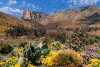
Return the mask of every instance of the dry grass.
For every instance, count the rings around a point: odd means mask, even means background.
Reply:
[[[92,35],[100,36],[100,30],[96,30],[98,31],[94,31],[88,32],[91,36]]]
[[[32,24],[23,20],[17,18],[13,16],[6,14],[2,12],[0,12],[0,34],[3,33],[4,33],[4,31],[8,29],[10,26],[23,25],[24,27],[28,27],[28,28],[32,27]]]

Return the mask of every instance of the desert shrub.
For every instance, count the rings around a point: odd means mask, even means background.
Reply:
[[[9,36],[14,37],[12,38],[23,36],[27,36],[28,38],[32,38],[44,36],[46,33],[45,27],[44,29],[43,27],[35,28],[31,27],[31,28],[24,27],[23,25],[19,25],[15,26],[10,26],[12,27],[5,31],[6,35]]]
[[[60,41],[61,43],[65,43],[66,41],[66,33],[62,32],[63,33],[59,33],[57,36],[56,40]]]
[[[22,25],[17,25],[19,26],[13,26],[7,30],[5,32],[7,36],[16,37],[27,35],[27,28]]]
[[[51,49],[56,50],[60,50],[61,49],[61,45],[63,45],[58,41],[54,42],[50,45],[52,45],[51,48]]]
[[[53,61],[55,64],[56,65],[61,65],[61,66],[65,65],[69,67],[72,67],[77,66],[82,63],[83,63],[83,58],[76,52],[72,50],[68,49],[66,50],[62,50],[57,52],[55,56],[53,57]],[[71,66],[72,65],[74,66]]]
[[[24,48],[26,46],[27,42],[21,42],[19,45],[19,47],[23,47]]]
[[[35,28],[34,31],[34,35],[38,37],[42,37],[46,35],[46,29],[43,27],[37,27],[39,28]]]
[[[99,37],[90,35],[85,32],[87,31],[81,30],[74,30],[73,34],[69,35],[68,38],[68,42],[71,48],[77,51],[82,50],[86,45],[90,45],[94,43],[99,41]]]
[[[42,43],[50,43],[51,42],[51,38],[49,37],[42,37],[41,40],[42,38]]]
[[[0,46],[0,53],[5,54],[6,54],[10,53],[13,49],[13,47],[8,44],[3,44],[5,45]]]
[[[55,41],[60,41],[61,43],[65,43],[66,41],[66,37],[67,37],[65,32],[63,31],[65,30],[59,29],[52,29],[47,31],[47,36],[52,37],[50,38],[57,40]]]

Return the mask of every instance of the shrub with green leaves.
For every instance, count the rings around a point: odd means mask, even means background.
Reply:
[[[5,45],[0,46],[0,53],[5,54],[6,54],[10,53],[13,49],[13,47],[8,44],[3,44]]]

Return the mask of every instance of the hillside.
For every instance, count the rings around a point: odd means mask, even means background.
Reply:
[[[58,25],[62,27],[68,28],[71,27],[72,28],[79,27],[89,24],[93,24],[91,23],[96,24],[94,23],[98,24],[99,23],[96,23],[100,21],[99,19],[100,19],[99,13],[100,15],[100,7],[98,6],[91,5],[93,6],[84,7],[83,9],[83,7],[79,9],[75,10],[77,9],[72,9],[61,11],[57,11],[54,13],[48,16],[47,17],[47,18],[40,22],[42,24],[46,26],[53,25],[54,24]]]
[[[2,12],[0,12],[0,33],[5,33],[3,32],[11,26],[15,26],[20,24],[24,26],[30,28],[28,27],[32,27],[32,24],[23,20],[19,19],[15,17]]]

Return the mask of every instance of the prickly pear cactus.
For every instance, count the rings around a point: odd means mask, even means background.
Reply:
[[[39,60],[41,57],[41,55],[47,55],[49,52],[48,45],[47,44],[43,44],[43,46],[41,48],[37,46],[35,42],[33,41],[34,42],[30,42],[29,45],[30,45],[29,48],[25,49],[23,53],[24,53],[24,57],[27,58],[29,58],[27,59],[33,63],[36,63],[38,59]]]
[[[41,52],[42,55],[48,55],[50,50],[48,49],[43,49]]]
[[[34,62],[35,62],[41,58],[41,51],[39,50],[35,53],[34,58]]]
[[[33,47],[36,47],[36,45],[35,41],[31,41],[30,43],[29,41],[29,45]]]
[[[25,61],[25,58],[24,57],[20,57],[18,60],[18,62],[20,65],[24,65]]]
[[[48,46],[46,42],[44,45],[43,43],[43,47],[42,45],[41,49],[48,49]]]

